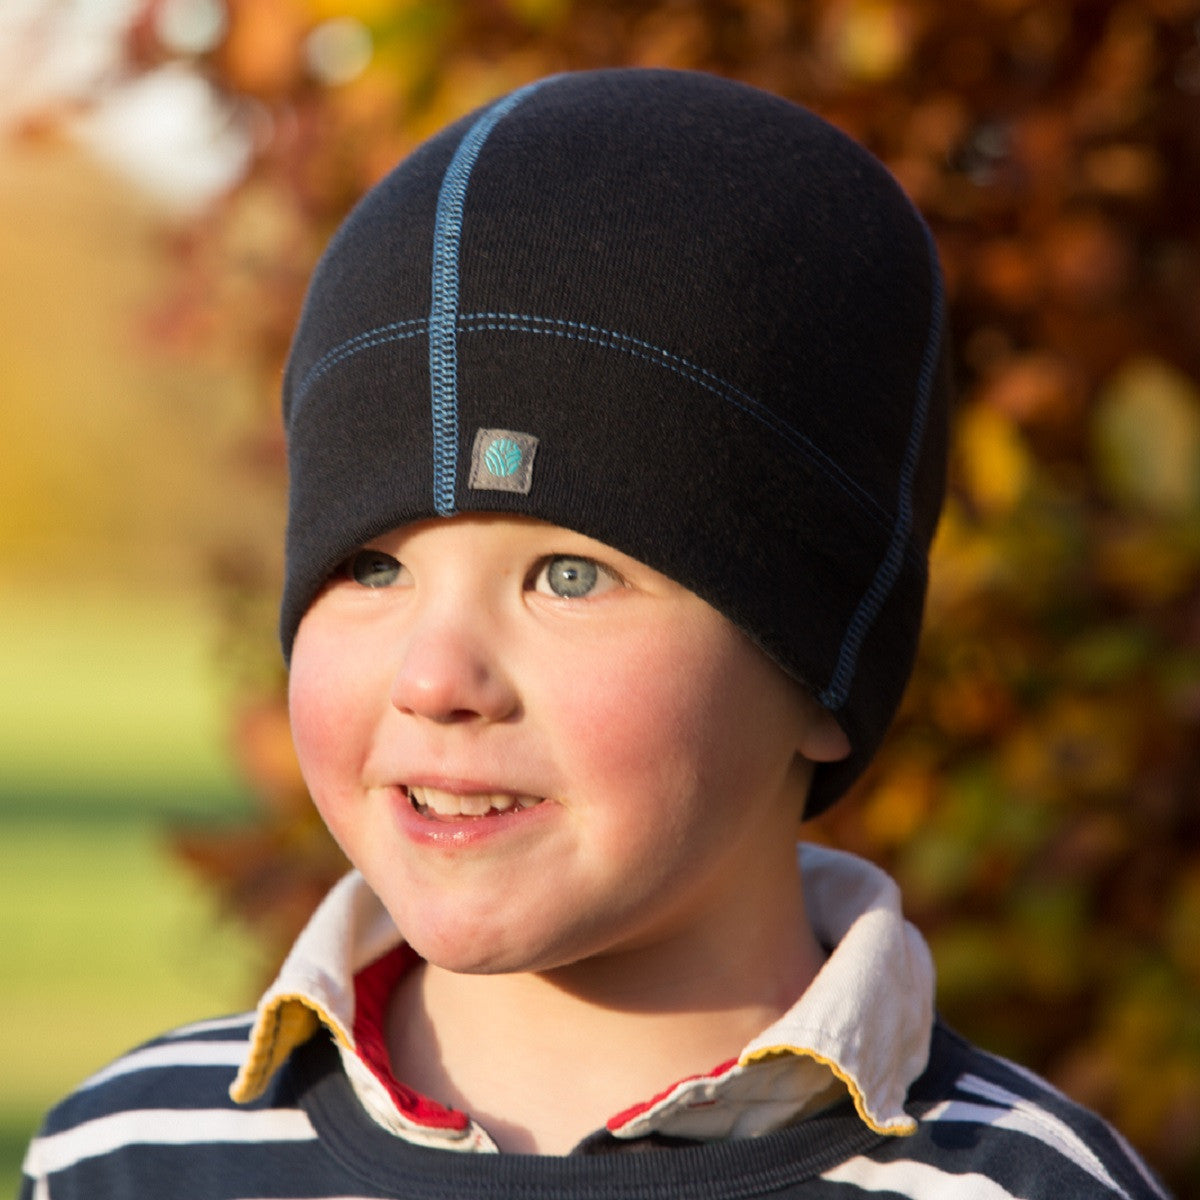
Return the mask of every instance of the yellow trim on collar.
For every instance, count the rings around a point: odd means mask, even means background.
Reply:
[[[326,1011],[307,997],[297,994],[274,996],[257,1018],[252,1034],[249,1051],[229,1089],[229,1095],[235,1103],[249,1103],[263,1094],[271,1078],[295,1048],[308,1040],[322,1024],[332,1030],[340,1043],[349,1048],[350,1043],[340,1024],[332,1019]]]
[[[884,1124],[875,1119],[867,1108],[865,1098],[857,1081],[835,1061],[807,1048],[783,1044],[759,1048],[739,1059],[740,1067],[787,1056],[808,1058],[823,1066],[845,1085],[852,1099],[857,1113],[861,1120],[877,1133],[889,1136],[909,1136],[915,1133],[918,1127],[915,1119],[905,1116],[897,1117]]]

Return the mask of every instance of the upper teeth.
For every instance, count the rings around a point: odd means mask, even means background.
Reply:
[[[461,794],[428,787],[411,786],[408,790],[411,800],[420,807],[428,809],[440,816],[484,816],[490,811],[505,812],[515,809],[526,809],[541,802],[541,798],[537,797],[498,793],[479,793]]]

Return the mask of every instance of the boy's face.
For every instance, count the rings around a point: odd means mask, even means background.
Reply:
[[[291,660],[290,705],[299,760],[323,818],[418,953],[441,967],[468,972],[547,970],[617,953],[740,937],[794,889],[794,840],[813,758],[839,757],[845,741],[828,716],[721,615],[689,591],[641,563],[577,533],[524,518],[469,515],[406,526],[369,544],[319,595],[301,623]]]

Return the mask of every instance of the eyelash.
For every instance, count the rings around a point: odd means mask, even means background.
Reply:
[[[347,557],[339,568],[338,574],[347,581],[361,587],[370,589],[387,587],[396,581],[394,576],[385,583],[368,583],[360,574],[365,575],[368,570],[382,568],[389,570],[394,569],[396,576],[403,568],[403,564],[393,556],[383,551],[370,548],[364,548],[356,551]]]
[[[625,587],[625,582],[615,570],[596,560],[583,555],[551,554],[539,559],[526,578],[526,586],[539,593],[565,600],[587,598],[595,593],[599,585],[601,594],[617,587]],[[354,552],[341,565],[339,573],[346,581],[365,589],[385,589],[394,585],[405,569],[403,562],[385,551],[367,547]],[[555,587],[548,574],[555,564],[572,564]],[[382,573],[387,578],[375,583],[367,581],[371,573]],[[576,592],[570,591],[570,583],[582,582],[582,589]]]

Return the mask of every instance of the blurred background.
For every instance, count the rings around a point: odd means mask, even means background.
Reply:
[[[752,82],[816,108],[882,156],[932,224],[946,264],[961,392],[949,503],[937,544],[922,661],[882,758],[849,799],[805,833],[869,855],[896,873],[939,964],[939,1004],[949,1020],[988,1047],[1020,1059],[1116,1122],[1184,1199],[1200,1188],[1200,0],[426,0],[6,0],[0,15],[0,711],[0,997],[10,1030],[0,1057],[0,1187],[15,1187],[23,1146],[45,1105],[115,1053],[173,1023],[246,1006],[342,863],[315,820],[290,751],[274,630],[284,475],[276,405],[279,372],[308,271],[342,214],[397,158],[445,121],[548,71],[628,64],[701,68]]]

